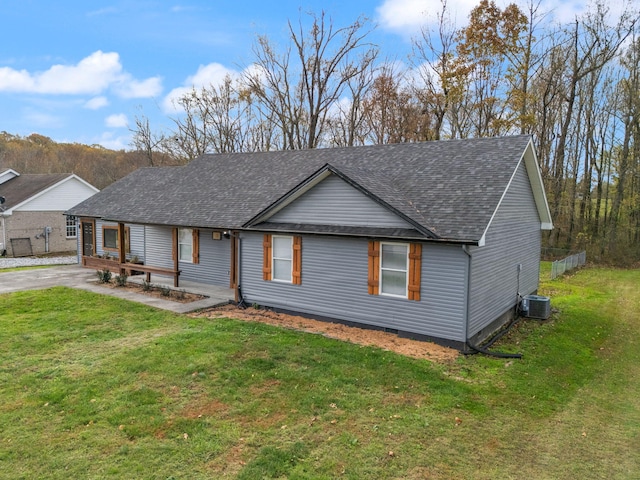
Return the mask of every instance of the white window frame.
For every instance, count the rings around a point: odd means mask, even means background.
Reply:
[[[409,268],[409,253],[410,249],[408,243],[386,242],[380,242],[380,251],[379,274],[379,295],[382,295],[391,297],[408,299]],[[385,245],[400,246],[404,246],[406,251],[405,260],[405,268],[404,270],[388,268],[383,268],[383,251]],[[384,292],[384,280],[383,271],[398,272],[404,272],[405,276],[405,281],[404,294],[401,295]]]
[[[272,281],[293,284],[293,236],[279,235],[272,235],[271,256],[271,270],[272,274],[271,277]],[[275,252],[276,251],[275,246],[276,239],[288,239],[290,247],[289,248],[289,258],[280,257],[276,257]],[[290,264],[289,275],[288,279],[277,278],[275,265],[277,261],[288,261]]]
[[[78,229],[77,222],[75,217],[67,216],[66,219],[66,238],[69,239],[77,238],[77,233]],[[72,232],[71,234],[69,233]]]
[[[183,228],[178,228],[178,261],[186,263],[193,263],[193,229]],[[190,251],[189,255],[183,258],[183,251],[182,246],[186,245],[190,246]],[[181,242],[181,232],[189,232],[185,237],[189,240],[187,241]]]

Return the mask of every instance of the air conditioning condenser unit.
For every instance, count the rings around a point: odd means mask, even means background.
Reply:
[[[551,312],[550,305],[550,298],[545,296],[533,295],[526,295],[522,301],[522,311],[525,317],[545,320],[549,318]]]

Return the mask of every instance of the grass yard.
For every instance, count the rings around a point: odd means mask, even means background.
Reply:
[[[361,479],[640,479],[640,272],[593,268],[552,282],[543,280],[541,293],[552,295],[552,307],[558,310],[551,321],[522,320],[494,349],[525,354],[522,360],[503,360],[481,356],[461,357],[454,364],[440,365],[313,335],[228,319],[214,321],[171,314],[110,297],[62,288],[0,295],[0,478],[101,478],[196,479],[200,478]]]

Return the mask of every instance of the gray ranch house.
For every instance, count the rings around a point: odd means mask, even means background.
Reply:
[[[104,268],[105,254],[116,269],[172,276],[176,286],[181,279],[234,288],[237,300],[321,319],[395,332],[402,336],[435,341],[462,349],[482,341],[511,318],[520,297],[537,292],[542,231],[553,227],[531,136],[508,137],[309,150],[205,155],[182,167],[139,169],[66,212],[79,220],[82,237],[80,241],[81,261],[87,267]],[[125,262],[135,257],[136,268]]]

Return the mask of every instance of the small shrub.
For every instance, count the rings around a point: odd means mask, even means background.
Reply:
[[[142,285],[142,290],[145,292],[150,292],[153,288],[153,284],[150,282],[145,281],[147,280],[143,280]]]
[[[260,305],[259,304],[254,302],[252,305],[253,308],[257,310],[261,309],[260,308]]]
[[[162,296],[169,297],[171,293],[171,289],[169,287],[165,286],[160,286],[158,287]]]
[[[103,269],[105,270],[100,270],[96,272],[97,274],[99,283],[109,283],[111,280],[112,276],[111,272],[107,269]]]
[[[124,287],[126,286],[128,277],[126,273],[124,273],[115,277],[116,285],[119,287]]]

